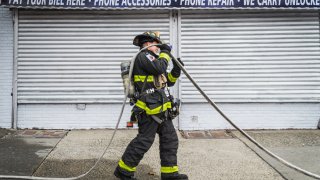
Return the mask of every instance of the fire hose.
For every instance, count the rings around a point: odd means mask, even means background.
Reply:
[[[320,175],[318,175],[303,169],[285,160],[277,155],[273,153],[269,150],[253,139],[253,138],[240,128],[226,115],[220,109],[208,96],[200,87],[190,75],[186,70],[182,64],[170,53],[170,56],[176,63],[187,77],[197,89],[213,108],[231,125],[243,135],[250,141],[263,151],[272,157],[288,167],[308,176],[316,179],[320,179]],[[127,96],[129,92],[129,86],[126,91],[121,110],[114,130],[110,140],[103,152],[90,169],[84,173],[80,175],[74,177],[62,178],[46,177],[26,176],[4,175],[0,175],[0,180],[1,178],[12,179],[20,179],[43,180],[73,180],[78,179],[84,177],[90,173],[98,164],[106,153],[112,142],[118,129],[120,121],[122,117],[127,99]],[[130,69],[129,74],[129,80],[132,76],[133,67],[135,60],[138,54],[144,50],[152,46],[158,46],[161,44],[155,44],[148,46],[141,49],[132,57]]]

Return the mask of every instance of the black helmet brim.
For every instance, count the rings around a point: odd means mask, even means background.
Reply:
[[[145,34],[142,34],[138,35],[134,38],[133,43],[133,45],[141,47],[145,42],[152,42],[156,41],[156,42],[161,44],[161,40],[158,38]]]

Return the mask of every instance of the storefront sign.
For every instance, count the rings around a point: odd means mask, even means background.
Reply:
[[[27,7],[54,8],[66,8],[82,9],[121,8],[169,8],[173,9],[196,8],[204,9],[211,8],[231,8],[229,9],[238,8],[303,8],[320,8],[320,0],[0,0],[1,5],[11,7]]]

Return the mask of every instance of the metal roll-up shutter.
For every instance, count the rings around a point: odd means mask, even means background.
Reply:
[[[123,90],[120,72],[120,61],[129,60],[137,52],[138,48],[132,45],[132,41],[135,35],[140,34],[147,30],[154,30],[161,31],[161,38],[169,42],[169,32],[170,28],[169,17],[169,10],[152,10],[147,11],[143,10],[93,11],[79,11],[67,10],[63,11],[53,10],[19,10],[19,17],[18,46],[18,103],[109,103],[122,102],[123,96]]]
[[[319,15],[317,11],[310,11],[306,12],[300,11],[231,11],[227,10],[223,11],[209,10],[202,11],[190,10],[181,11],[181,54],[186,66],[190,73],[211,98],[218,102],[320,102],[320,70]],[[183,102],[204,102],[203,98],[192,85],[187,78],[183,78],[182,83],[182,96]]]

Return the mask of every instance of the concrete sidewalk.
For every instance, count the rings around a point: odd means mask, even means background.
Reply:
[[[236,139],[185,139],[180,136],[180,145],[178,155],[179,166],[182,173],[188,174],[191,180],[222,179],[256,179],[282,179],[282,177],[240,141]],[[63,139],[40,167],[35,174],[39,176],[54,176],[63,177],[79,175],[87,170],[93,164],[93,160],[99,156],[112,134],[112,130],[91,130],[89,131],[72,131]],[[103,162],[99,164],[98,168],[92,172],[89,176],[83,179],[114,179],[113,172],[126,146],[130,141],[137,134],[137,130],[119,130],[111,147],[104,158]],[[137,178],[143,180],[160,179],[160,161],[158,148],[159,144],[158,137],[155,142],[143,159],[137,169]]]
[[[223,138],[210,134],[215,139],[196,137],[198,139],[185,139],[178,132],[180,142],[178,154],[178,161],[181,172],[188,174],[191,180],[195,180],[222,179],[226,180],[241,179],[245,180],[250,179],[259,180],[261,179],[280,180],[285,178],[290,179],[305,179],[306,177],[297,173],[289,171],[284,167],[277,167],[270,161],[266,161],[261,158],[251,149],[255,148],[246,145],[238,139],[229,137]],[[40,147],[37,153],[43,149],[48,149],[43,154],[34,160],[34,164],[37,164],[36,168],[28,173],[19,171],[17,168],[14,172],[8,172],[5,174],[20,174],[31,175],[34,171],[33,175],[38,176],[63,177],[77,176],[87,171],[102,152],[111,137],[113,130],[74,130],[67,132],[65,136],[59,137],[32,137],[35,139],[41,139],[42,143],[47,140],[51,142],[51,146],[45,143],[46,146]],[[285,155],[287,151],[291,152],[291,156],[285,156],[289,159],[295,158],[294,163],[305,166],[315,173],[320,173],[319,163],[320,141],[320,130],[306,130],[304,131],[258,131],[248,132],[251,134],[265,145],[278,152],[282,151],[281,155]],[[91,172],[88,176],[81,179],[99,179],[116,180],[112,173],[125,148],[132,138],[136,136],[138,130],[118,130],[115,138],[110,148],[97,168]],[[159,144],[157,137],[151,149],[146,154],[137,169],[136,177],[140,180],[160,179],[160,161],[158,148]],[[297,148],[297,139],[301,142],[310,142],[303,145],[306,147],[311,147],[313,154],[316,158],[309,157],[305,163],[300,163],[308,157],[310,151],[301,151],[301,148]],[[7,168],[0,166],[0,175]],[[295,156],[296,150],[303,156]],[[235,133],[241,140],[245,141],[239,134]],[[19,138],[33,138],[21,135]],[[9,137],[0,139],[0,144],[5,139]],[[288,148],[277,149],[279,146]],[[11,139],[18,137],[10,135]],[[5,156],[5,153],[0,153],[0,156]],[[275,167],[280,169],[277,171],[273,168]],[[9,163],[15,163],[13,160]]]
[[[248,134],[261,144],[266,147],[272,152],[291,163],[301,168],[313,173],[320,175],[320,130],[285,130],[271,131],[266,130],[264,131],[249,131]],[[238,132],[233,133],[243,141],[250,148],[266,161],[270,166],[274,167],[281,175],[287,179],[298,180],[314,180],[314,178],[309,177],[290,168],[272,158],[264,152],[250,142],[245,138]]]

